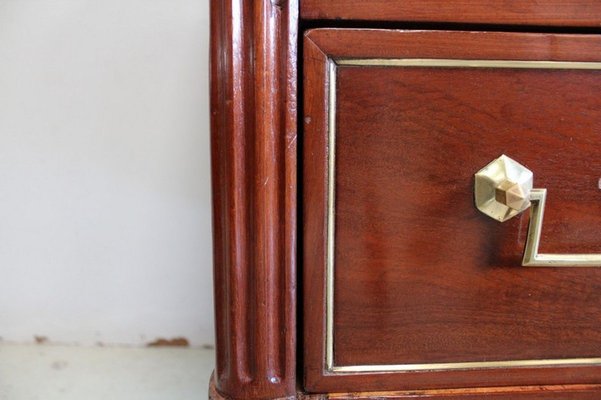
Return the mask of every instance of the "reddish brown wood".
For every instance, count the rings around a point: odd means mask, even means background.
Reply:
[[[462,57],[466,59],[496,59],[549,60],[594,61],[599,59],[601,44],[598,40],[593,40],[599,35],[505,33],[487,32],[418,31],[363,29],[317,29],[306,33],[307,39],[315,43],[321,52],[332,58],[409,58],[413,57],[432,58],[445,58]]]
[[[304,388],[314,392],[327,391],[314,383],[322,377],[325,366],[325,309],[324,305],[325,293],[325,270],[326,250],[325,243],[327,210],[325,201],[327,197],[327,144],[326,140],[327,124],[327,67],[328,59],[326,54],[306,35],[303,46],[304,69],[303,84],[304,107],[303,126],[303,209],[303,315],[304,321],[303,372]],[[331,391],[346,391],[345,387],[339,389],[332,387]]]
[[[537,184],[548,188],[549,196],[542,252],[601,253],[601,199],[599,187],[601,136],[601,71],[570,71],[376,68],[347,68],[341,67],[338,74],[337,207],[336,263],[340,266],[336,294],[336,363],[350,365],[498,360],[580,358],[601,355],[601,296],[601,270],[510,268],[520,266],[528,223],[528,213],[501,225],[476,211],[473,202],[473,173],[504,152],[533,169]]]
[[[235,399],[267,399],[291,396],[296,393],[296,301],[296,120],[297,4],[296,0],[274,1],[213,0],[211,4],[211,87],[214,259],[217,358],[216,367],[216,388],[225,397]]]
[[[448,389],[444,390],[431,390],[383,392],[364,392],[317,394],[309,394],[298,392],[296,397],[288,397],[280,399],[317,400],[386,399],[395,400],[412,399],[433,400],[437,399],[450,400],[470,400],[486,398],[498,400],[531,400],[535,399],[546,400],[556,399],[569,400],[598,400],[601,389],[601,385],[557,385],[551,386],[507,387],[479,388]],[[215,387],[214,377],[212,376],[209,385],[209,400],[230,400],[218,392]]]
[[[217,390],[215,378],[214,374],[212,374],[209,383],[208,400],[234,400],[233,398],[224,396],[221,392]],[[275,398],[270,398],[270,400],[292,400],[303,397],[302,393],[298,393],[290,396]]]
[[[301,15],[303,19],[389,21],[464,23],[575,26],[599,27],[601,23],[601,3],[595,0],[509,0],[503,1],[493,0],[371,0],[302,0],[301,5]]]
[[[336,365],[387,364],[595,357],[601,356],[601,269],[527,269],[519,266],[528,216],[500,224],[479,213],[473,203],[473,174],[492,159],[505,152],[535,171],[535,184],[550,189],[542,244],[548,252],[600,252],[601,194],[597,183],[601,174],[601,71],[571,71],[337,67],[336,254],[334,342]],[[422,58],[601,61],[601,40],[598,36],[501,33],[419,32],[332,29],[311,31],[305,38],[304,111],[304,254],[305,388],[313,392],[394,390],[531,385],[600,384],[601,366],[511,368],[344,375],[329,374],[324,366],[327,140],[327,65],[334,58]],[[592,394],[574,393],[571,398],[591,398]],[[524,396],[550,399],[535,391]],[[513,398],[499,393],[497,398]]]
[[[507,400],[540,399],[589,400],[598,399],[601,388],[601,385],[557,385],[553,386],[502,387],[477,389],[473,388],[434,390],[427,390],[396,392],[379,392],[331,394],[323,397],[325,399],[339,400],[354,399],[388,399],[392,400],[413,399],[432,400],[436,399],[451,400],[470,400],[486,398],[486,399]]]

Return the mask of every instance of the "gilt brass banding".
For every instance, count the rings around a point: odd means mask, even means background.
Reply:
[[[447,59],[341,59],[336,60],[337,65],[350,66],[381,66],[392,67],[396,66],[403,67],[435,67],[439,68],[450,67],[473,68],[489,68],[500,69],[504,68],[527,69],[560,69],[583,70],[597,70],[601,69],[601,62],[552,61],[509,60],[469,60]]]
[[[336,120],[334,112],[329,111],[328,119],[328,171],[327,175],[328,183],[328,200],[327,204],[328,210],[327,233],[327,256],[326,303],[333,306],[334,302],[334,267],[335,239],[334,235],[335,229],[335,218],[334,214],[335,204],[335,164]],[[331,60],[328,61],[328,96],[329,110],[336,110],[336,64]],[[326,363],[328,370],[333,367],[333,333],[333,312],[326,312],[326,332],[329,332],[327,336],[326,355]]]
[[[601,357],[554,359],[479,361],[468,361],[440,363],[393,364],[373,365],[334,365],[334,286],[335,268],[334,262],[335,242],[335,153],[336,129],[336,82],[338,66],[450,68],[495,68],[578,70],[601,70],[601,62],[554,61],[429,59],[387,59],[371,58],[361,59],[328,59],[327,80],[328,109],[327,116],[328,133],[327,192],[327,211],[325,307],[325,370],[331,375],[340,374],[390,373],[398,372],[477,369],[492,368],[508,368],[566,366],[581,365],[586,366],[601,365]],[[549,255],[531,253],[538,248],[538,242],[542,225],[538,224],[529,235],[531,248],[526,248],[524,261],[528,253],[536,255],[527,266],[542,266],[537,263],[548,263],[544,266],[557,266],[575,261],[590,262],[591,255],[554,255],[553,265],[548,260]],[[541,201],[539,193],[534,190],[532,195],[527,198],[516,187],[508,187],[505,194],[499,194],[508,208],[523,211],[530,206],[533,213],[540,212],[541,222],[544,206],[544,194]],[[593,255],[600,260],[601,255]]]
[[[330,371],[341,373],[364,373],[369,372],[374,373],[383,372],[406,371],[437,371],[467,369],[501,368],[528,367],[582,365],[598,364],[601,363],[601,358],[582,358],[580,359],[560,359],[538,360],[520,360],[498,361],[465,362],[445,363],[413,364],[379,365],[334,366]]]

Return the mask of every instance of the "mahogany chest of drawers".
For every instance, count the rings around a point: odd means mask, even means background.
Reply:
[[[265,399],[288,398],[329,399],[601,399],[601,173],[601,2],[590,0],[317,0],[277,1],[212,0],[211,65],[214,262],[217,360],[210,396],[216,399]]]

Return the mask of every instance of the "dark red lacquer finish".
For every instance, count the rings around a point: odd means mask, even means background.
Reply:
[[[549,190],[542,252],[601,252],[601,193],[598,182],[601,175],[601,71],[473,68],[416,68],[338,65],[336,76],[336,121],[334,331],[334,365],[345,366],[593,358],[601,356],[601,269],[529,269],[520,266],[528,224],[527,213],[502,225],[478,212],[473,203],[473,174],[503,152],[533,169],[536,184]],[[351,58],[601,61],[601,38],[594,36],[488,33],[315,30],[305,37],[305,77],[304,218],[305,330],[318,333],[322,341],[305,340],[305,367],[308,389],[317,391],[348,390],[390,390],[499,385],[584,384],[599,382],[601,370],[597,366],[511,367],[471,370],[338,374],[324,371],[326,248],[328,130],[328,63]]]
[[[398,22],[474,23],[493,24],[597,27],[601,26],[601,3],[595,0],[548,0],[544,1],[532,0],[375,0],[302,0],[301,5],[301,14],[303,19],[383,21]]]
[[[218,391],[228,398],[240,399],[271,398],[294,396],[296,392],[296,178],[296,87],[297,5],[295,1],[280,2],[268,1],[212,1],[211,88],[214,258],[217,358],[215,380]]]
[[[336,214],[334,353],[336,365],[490,360],[497,359],[600,356],[600,272],[588,270],[526,270],[518,266],[528,220],[526,214],[502,225],[478,213],[471,202],[472,174],[503,151],[534,170],[536,186],[549,188],[542,251],[599,252],[601,162],[599,158],[601,103],[599,73],[590,71],[438,70],[360,67],[338,67]],[[371,28],[440,23],[456,26],[520,30],[559,31],[565,34],[543,34],[327,29],[310,32],[305,39],[303,61],[297,58],[298,0],[211,0],[211,119],[214,219],[214,261],[217,361],[209,397],[216,399],[454,399],[601,399],[601,367],[571,366],[337,375],[325,371],[325,264],[327,180],[327,69],[331,58],[443,58],[600,61],[601,38],[567,34],[574,26],[592,32],[601,27],[601,3],[593,0],[507,1],[485,0],[442,1],[438,0],[303,0],[300,5],[303,18],[326,27],[341,19],[357,21]],[[297,192],[297,79],[303,79],[304,110],[299,124],[304,143],[301,198]],[[297,320],[297,259],[303,260],[302,324]],[[303,337],[302,357],[297,356],[298,334]],[[297,233],[305,237],[297,255]],[[303,77],[296,76],[299,63],[304,62]]]

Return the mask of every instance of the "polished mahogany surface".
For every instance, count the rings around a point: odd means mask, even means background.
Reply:
[[[598,73],[590,71],[437,70],[338,66],[338,125],[336,259],[333,332],[335,364],[464,361],[537,357],[565,357],[598,356],[598,271],[525,270],[518,266],[527,222],[526,215],[502,225],[476,212],[469,200],[473,172],[504,151],[534,170],[536,186],[549,188],[542,251],[599,251],[599,159]],[[216,367],[211,383],[211,399],[485,399],[601,399],[601,365],[475,369],[339,373],[325,368],[325,262],[326,250],[328,70],[334,58],[438,58],[601,61],[600,36],[572,35],[568,32],[601,33],[601,3],[595,0],[369,0],[211,0],[211,112],[216,343]],[[326,29],[307,32],[300,58],[297,32],[304,26],[355,26],[375,28],[410,26],[421,29],[445,26],[456,29],[564,32],[553,34]],[[300,171],[297,154],[304,157]],[[304,265],[297,274],[297,261]]]
[[[535,173],[535,184],[549,190],[541,252],[601,253],[601,106],[601,71],[488,69],[455,68],[339,67],[338,76],[336,152],[335,357],[337,365],[386,364],[595,357],[601,354],[601,268],[520,268],[528,224],[528,212],[502,224],[480,213],[473,205],[473,174],[499,155],[504,153],[525,164]]]
[[[594,0],[487,0],[368,0],[302,0],[301,5],[301,15],[303,19],[385,21],[402,23],[407,22],[472,23],[529,25],[541,25],[595,27],[601,26],[601,2]]]
[[[328,110],[328,64],[332,59],[365,58],[426,58],[510,60],[601,61],[601,38],[595,36],[493,33],[314,30],[305,39],[304,257],[305,331],[312,334],[305,342],[305,370],[310,391],[363,390],[525,384],[596,383],[601,375],[598,366],[505,368],[421,372],[336,374],[324,370],[325,345],[315,338],[325,339],[325,295],[327,234],[328,112],[336,112],[334,319],[334,365],[339,366],[584,358],[601,356],[601,268],[525,268],[520,265],[528,224],[527,213],[502,224],[478,212],[473,203],[473,174],[504,152],[534,171],[535,186],[549,189],[541,252],[601,252],[601,157],[601,70],[397,67],[337,65],[335,110]]]
[[[296,234],[297,196],[296,189],[297,157],[296,90],[298,3],[292,0],[283,5],[272,1],[212,0],[211,7],[211,125],[213,209],[214,281],[216,334],[216,365],[214,377],[215,392],[227,399],[259,399],[296,396]]]
[[[556,385],[554,386],[499,387],[482,389],[470,388],[435,390],[424,390],[402,391],[337,393],[319,395],[303,396],[302,400],[365,400],[369,399],[388,400],[403,400],[408,399],[431,400],[479,400],[483,399],[504,400],[525,400],[529,399],[544,400],[558,399],[565,400],[598,400],[600,385]]]

